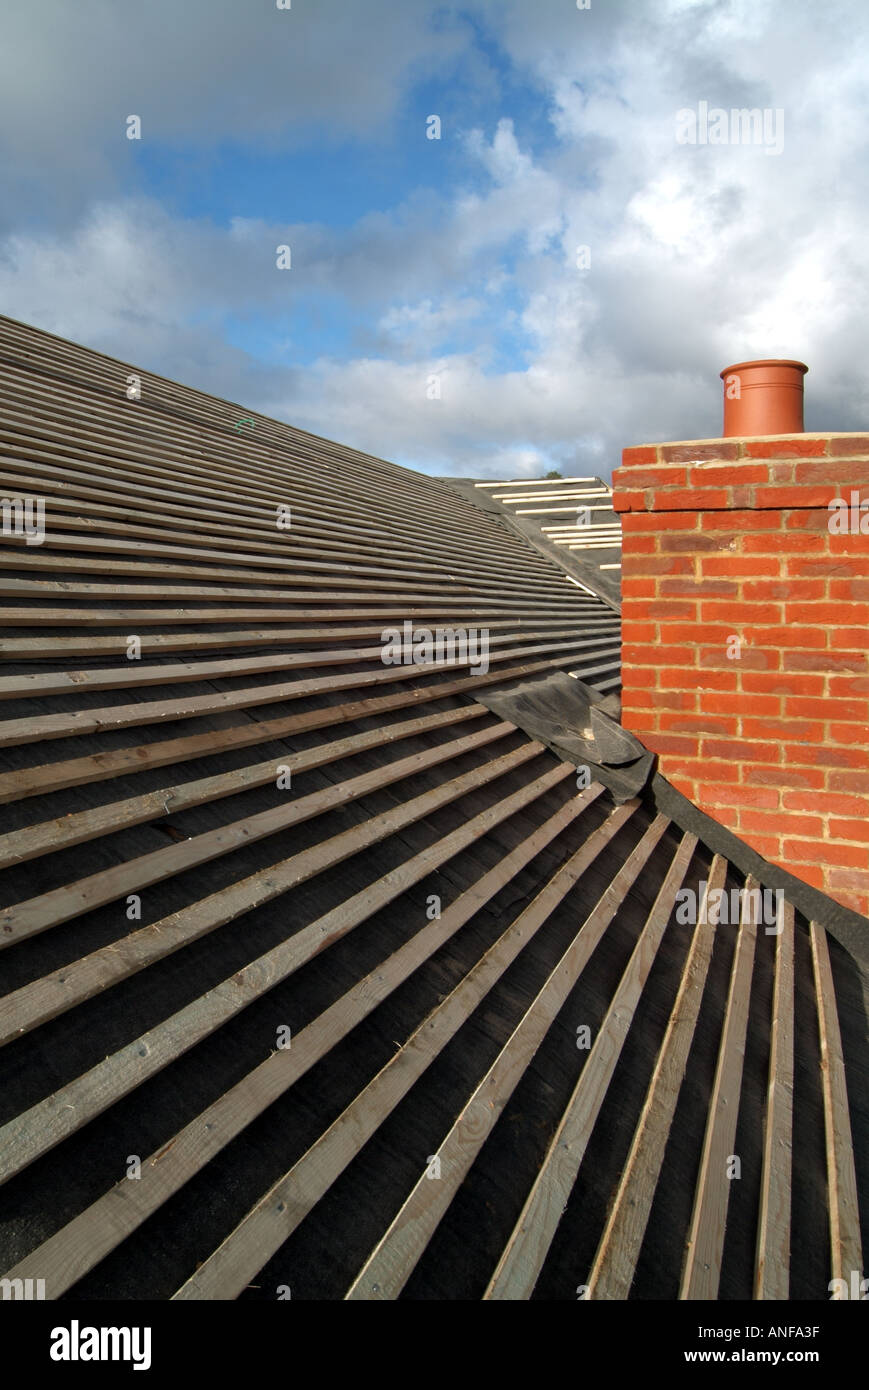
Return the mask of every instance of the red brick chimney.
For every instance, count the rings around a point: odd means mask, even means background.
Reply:
[[[614,506],[623,519],[623,724],[659,757],[659,770],[676,788],[765,857],[849,908],[869,916],[869,436],[851,433],[767,434],[758,415],[755,435],[627,448],[614,478]]]

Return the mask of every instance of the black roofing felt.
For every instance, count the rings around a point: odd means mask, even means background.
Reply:
[[[526,1200],[554,1189],[553,1138],[572,1100],[601,1088],[584,1155],[538,1267],[525,1255],[513,1262],[529,1297],[573,1300],[595,1264],[646,1103],[684,1000],[700,1011],[640,1246],[628,1256],[630,1298],[678,1298],[692,1213],[705,1220],[722,1188],[698,1197],[737,946],[752,933],[728,921],[710,934],[678,919],[674,894],[716,877],[737,894],[745,882],[739,863],[646,794],[624,801],[623,778],[649,766],[612,718],[618,679],[618,622],[611,605],[570,585],[560,567],[447,486],[256,415],[253,435],[234,429],[244,409],[141,372],[142,400],[126,400],[128,365],[0,318],[0,487],[46,493],[49,518],[44,546],[0,537],[0,596],[6,606],[0,712],[0,1275],[46,1278],[48,1298],[272,1298],[287,1284],[295,1298],[479,1299],[517,1239]],[[818,999],[808,924],[798,909],[783,938],[794,950],[795,1102],[790,1297],[827,1300],[832,1260],[856,1257],[857,1214],[846,1211],[839,1246],[831,1236]],[[728,1185],[717,1294],[751,1296],[759,1217],[778,936],[758,927],[747,993],[736,1141],[744,1179]],[[840,942],[815,935],[815,950],[830,952],[848,1103],[831,1112],[837,1141],[862,1178],[867,1169],[865,1018],[857,963]],[[491,638],[487,671],[469,662],[385,665],[379,631],[402,625],[487,629]],[[575,764],[602,747],[598,781],[578,789]],[[419,1249],[401,1222],[406,1203],[421,1202]],[[712,949],[705,985],[695,949],[702,937]],[[292,506],[291,530],[274,528],[276,504]],[[142,658],[127,660],[129,635],[142,637]],[[126,1177],[131,1155],[141,1159],[141,1178]],[[424,1175],[443,1151],[442,1177]],[[466,1117],[455,1153],[448,1135]],[[585,1026],[597,1050],[576,1045]]]
[[[588,769],[588,775],[605,785],[619,804],[643,791],[652,774],[655,758],[634,736],[602,709],[600,693],[562,672],[555,671],[480,694],[481,702],[541,741],[563,760]]]

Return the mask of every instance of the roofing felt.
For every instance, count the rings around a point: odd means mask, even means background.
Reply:
[[[6,832],[0,840],[0,1270],[11,1278],[45,1278],[47,1298],[275,1299],[287,1287],[297,1299],[617,1298],[778,1297],[828,1299],[828,1280],[862,1265],[856,1173],[866,1173],[866,1064],[860,973],[850,952],[781,896],[770,926],[741,871],[639,796],[617,804],[599,780],[579,786],[574,764],[477,698],[568,672],[596,705],[618,688],[618,621],[612,604],[585,591],[499,519],[444,485],[6,319],[0,320],[0,479],[6,499],[45,498],[45,539],[35,545],[4,522],[0,561],[4,614],[0,787]],[[454,648],[443,663],[384,665],[385,628],[485,630],[489,660]],[[709,895],[726,888],[732,916],[716,926]],[[676,910],[680,890],[693,892],[697,922]]]

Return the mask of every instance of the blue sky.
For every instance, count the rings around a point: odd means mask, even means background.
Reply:
[[[863,429],[867,410],[865,241],[867,86],[861,67],[869,18],[860,0],[828,0],[822,12],[808,0],[593,0],[586,11],[567,0],[471,0],[462,6],[406,0],[297,0],[281,11],[274,0],[77,0],[43,0],[7,17],[0,61],[0,311],[319,433],[430,473],[534,477],[548,470],[611,473],[623,446],[651,440],[714,437],[721,428],[721,367],[759,355],[807,360],[807,428]],[[700,105],[782,111],[783,144],[777,152],[737,141],[689,145],[676,139],[676,112]],[[292,269],[277,269],[276,248],[291,246]],[[142,139],[125,138],[130,114],[141,117]],[[425,138],[430,115],[441,118],[441,139]],[[578,246],[589,246],[590,266],[577,266]]]

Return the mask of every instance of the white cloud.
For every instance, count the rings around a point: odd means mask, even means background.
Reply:
[[[460,325],[474,319],[480,312],[481,306],[479,300],[470,297],[463,299],[445,299],[435,306],[430,298],[413,304],[392,305],[381,317],[377,325],[379,333],[393,342],[423,350],[427,346],[438,343]]]

